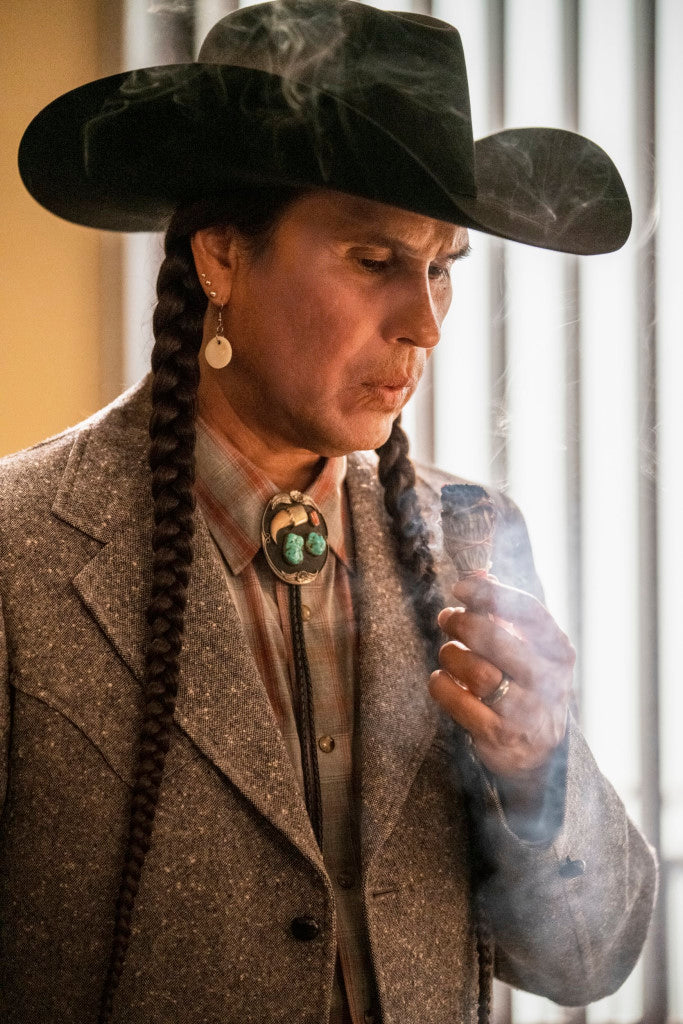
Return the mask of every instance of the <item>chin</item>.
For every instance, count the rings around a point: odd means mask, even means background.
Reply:
[[[382,446],[389,438],[395,417],[384,418],[381,424],[376,423],[359,429],[348,434],[343,438],[339,438],[339,444],[334,454],[341,455],[349,454],[355,451],[364,451],[375,450]]]
[[[347,415],[336,415],[325,420],[322,416],[316,423],[309,419],[304,429],[300,428],[297,433],[300,445],[323,457],[341,457],[356,451],[364,451],[375,450],[385,443],[390,435],[395,418],[399,415],[400,411],[369,413],[367,409],[360,412],[357,409]]]

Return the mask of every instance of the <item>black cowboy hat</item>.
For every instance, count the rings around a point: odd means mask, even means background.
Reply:
[[[390,204],[435,218],[543,248],[585,254],[613,251],[625,242],[631,227],[630,203],[618,171],[603,150],[583,136],[553,128],[512,128],[473,142],[465,61],[458,32],[448,24],[425,16],[382,11],[351,0],[277,0],[236,11],[216,23],[205,41],[196,63],[154,67],[101,79],[72,90],[49,104],[28,126],[19,149],[20,172],[28,190],[45,208],[72,222],[100,228],[129,231],[162,229],[178,204],[219,195],[238,183],[325,187]]]

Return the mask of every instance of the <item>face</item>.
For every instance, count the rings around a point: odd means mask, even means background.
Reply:
[[[322,190],[299,199],[285,211],[265,252],[255,257],[239,237],[227,230],[204,233],[221,266],[210,274],[226,303],[223,313],[225,333],[233,348],[233,360],[225,370],[210,370],[202,358],[202,373],[212,375],[239,422],[274,450],[300,449],[327,457],[377,447],[387,439],[393,421],[416,388],[428,358],[439,339],[441,325],[451,302],[450,272],[453,262],[467,250],[467,230],[386,205]],[[215,330],[215,311],[211,311],[211,332]],[[197,257],[197,235],[192,243]]]

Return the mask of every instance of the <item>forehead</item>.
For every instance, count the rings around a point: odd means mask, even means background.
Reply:
[[[468,248],[468,233],[465,228],[382,203],[329,190],[320,189],[309,193],[294,202],[285,214],[284,221],[297,228],[317,234],[325,234],[333,241],[364,241],[396,245],[417,256],[433,255],[438,252],[456,255]]]

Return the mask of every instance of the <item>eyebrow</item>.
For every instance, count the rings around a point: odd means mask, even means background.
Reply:
[[[447,259],[454,262],[458,260],[463,259],[469,256],[472,252],[472,247],[470,243],[469,243],[457,251],[447,254]]]
[[[396,238],[384,235],[367,235],[362,240],[363,244],[373,245],[390,249],[396,251],[401,251],[411,256],[420,256],[420,250]],[[464,258],[471,254],[472,248],[469,242],[459,249],[446,253],[444,258],[451,263]]]

